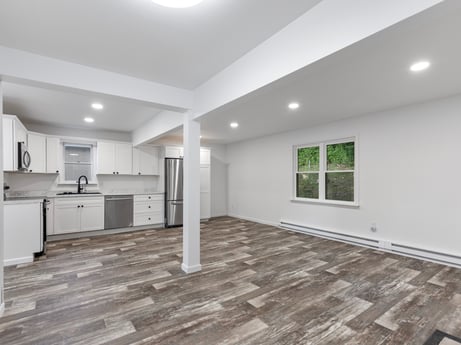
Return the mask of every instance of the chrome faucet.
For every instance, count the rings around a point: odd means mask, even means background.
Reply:
[[[83,175],[79,177],[77,183],[78,181],[78,191],[77,191],[79,194],[82,193],[83,187],[81,183],[81,179],[84,178],[86,186],[87,184],[88,186],[88,180],[86,176],[84,175]]]

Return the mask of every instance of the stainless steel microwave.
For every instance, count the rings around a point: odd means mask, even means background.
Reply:
[[[18,142],[18,170],[21,171],[29,171],[29,169],[31,162],[31,157],[26,145],[24,142]]]

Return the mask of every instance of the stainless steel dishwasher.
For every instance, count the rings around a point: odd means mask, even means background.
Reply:
[[[110,196],[105,196],[105,229],[111,229],[129,227],[133,227],[133,195],[116,195]]]

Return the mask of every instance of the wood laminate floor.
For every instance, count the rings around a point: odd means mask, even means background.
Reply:
[[[268,226],[231,218],[219,218],[202,225],[202,272],[186,276],[181,270],[181,229],[147,231],[55,242],[49,245],[48,257],[35,263],[6,269],[5,276],[6,311],[0,322],[0,344],[86,344],[176,344],[198,345],[227,344],[354,344],[367,345],[390,344],[422,344],[437,329],[461,338],[461,270],[283,230]]]

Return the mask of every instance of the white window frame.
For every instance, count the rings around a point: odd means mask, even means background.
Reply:
[[[358,136],[349,137],[340,139],[321,141],[312,143],[293,146],[292,155],[293,162],[292,175],[292,202],[310,203],[354,207],[359,207],[359,173],[358,144]],[[309,198],[303,198],[297,197],[297,189],[298,159],[298,148],[319,147],[319,189],[319,199]],[[354,176],[354,201],[350,201],[330,200],[326,199],[326,172],[353,172]],[[326,150],[327,145],[345,143],[348,142],[354,142],[354,170],[341,170],[327,171]]]
[[[97,185],[96,174],[96,143],[76,140],[62,140],[61,145],[61,150],[60,154],[61,158],[61,170],[64,174],[60,174],[60,180],[59,184],[66,185],[74,185],[78,182],[76,181],[65,180],[65,168],[66,164],[65,159],[65,146],[78,146],[91,147],[91,159],[92,171],[91,176],[87,176],[89,185]]]

